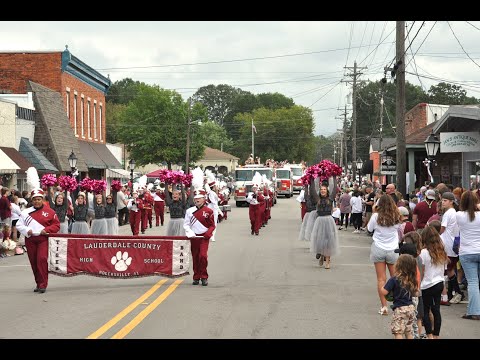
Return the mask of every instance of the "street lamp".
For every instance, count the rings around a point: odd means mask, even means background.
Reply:
[[[361,158],[359,157],[356,161],[355,163],[357,171],[358,171],[359,177],[359,181],[361,184],[361,171],[363,166],[363,162]]]
[[[131,187],[132,185],[131,191],[133,191],[133,178],[135,166],[135,161],[134,159],[130,159],[129,163],[130,171],[130,177]]]
[[[430,169],[431,163],[435,164],[435,166],[437,165],[435,159],[434,159],[440,147],[440,141],[436,135],[432,132],[427,138],[424,143],[425,143],[426,153],[427,151],[427,157],[423,162],[426,167],[432,183],[434,182],[432,174]]]
[[[74,153],[72,148],[72,151],[68,158],[69,163],[71,168],[71,176],[74,177],[75,177],[75,172],[78,159],[76,155]]]
[[[347,167],[349,171],[349,173],[351,173],[352,165],[351,161],[350,163],[349,161],[347,164]]]

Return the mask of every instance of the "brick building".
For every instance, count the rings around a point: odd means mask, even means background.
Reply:
[[[79,160],[77,167],[81,171],[88,174],[91,178],[106,178],[106,169],[122,167],[120,163],[115,158],[106,146],[105,122],[105,96],[111,84],[111,80],[101,74],[70,53],[67,47],[64,51],[12,52],[0,52],[0,93],[12,93],[23,94],[31,91],[36,105],[36,119],[40,120],[35,129],[35,146],[62,172],[70,171],[67,158],[73,149]],[[70,131],[65,131],[69,123]]]

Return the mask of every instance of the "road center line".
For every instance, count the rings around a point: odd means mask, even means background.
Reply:
[[[133,319],[119,331],[110,338],[112,339],[123,339],[127,335],[142,321],[159,305],[172,293],[183,280],[184,279],[177,279],[174,283],[169,286],[163,293],[143,310]]]
[[[88,336],[87,339],[97,339],[132,311],[149,297],[165,283],[169,279],[162,279],[140,297],[129,305],[114,317],[97,330]]]

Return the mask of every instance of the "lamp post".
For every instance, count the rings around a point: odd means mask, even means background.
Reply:
[[[74,177],[75,177],[76,164],[77,164],[78,159],[76,155],[74,153],[72,148],[72,151],[68,158],[69,163],[71,168],[71,176]]]
[[[358,158],[357,159],[355,163],[356,167],[359,177],[359,182],[360,184],[362,180],[361,177],[361,171],[363,166],[363,162],[361,158],[360,157]]]
[[[432,132],[427,138],[424,142],[427,154],[427,158],[423,161],[424,164],[427,168],[428,173],[430,177],[430,180],[433,184],[434,180],[430,169],[432,163],[436,166],[437,164],[434,158],[435,158],[436,155],[440,147],[440,141],[436,135]]]
[[[130,159],[129,163],[130,173],[131,190],[132,193],[133,191],[133,178],[135,166],[135,161],[134,159]]]
[[[347,164],[347,167],[349,171],[349,173],[351,173],[352,165],[351,161],[350,163],[349,161]]]

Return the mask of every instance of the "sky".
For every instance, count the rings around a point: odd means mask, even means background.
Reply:
[[[0,51],[63,51],[67,45],[70,52],[84,62],[115,82],[126,77],[176,91],[186,100],[202,86],[226,84],[254,93],[279,92],[292,99],[295,103],[312,109],[315,121],[314,135],[330,136],[342,127],[341,114],[346,103],[351,110],[351,69],[356,61],[362,73],[357,79],[367,81],[378,81],[384,76],[384,67],[391,66],[395,58],[396,21],[183,21],[69,22],[51,21],[39,22],[1,21],[0,26]],[[426,91],[443,80],[460,86],[467,91],[467,96],[480,97],[480,22],[454,21],[406,21],[405,39],[406,59],[406,81],[421,86]]]

